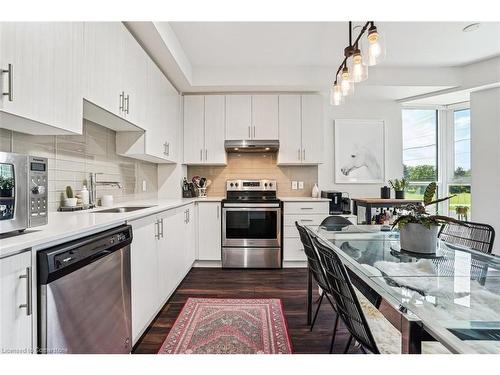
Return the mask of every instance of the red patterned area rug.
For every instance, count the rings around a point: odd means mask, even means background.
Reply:
[[[159,354],[291,354],[292,350],[287,324],[284,316],[282,303],[280,299],[223,299],[201,298],[189,298],[178,317],[168,336],[161,347]]]

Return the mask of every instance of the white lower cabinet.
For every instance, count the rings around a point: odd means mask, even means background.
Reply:
[[[191,204],[140,219],[131,222],[133,233],[133,239],[131,247],[132,327],[133,344],[135,344],[163,305],[175,290],[190,269],[194,261],[194,244],[187,241],[189,236],[194,243],[193,224],[189,219],[189,212],[194,212],[194,205]]]
[[[0,259],[0,353],[29,353],[33,350],[32,343],[32,320],[33,314],[32,310],[33,302],[30,298],[33,294],[31,291],[32,286],[31,255],[31,251],[27,251],[19,254]]]
[[[197,260],[213,261],[221,261],[221,202],[198,202],[198,255]]]
[[[298,231],[295,226],[296,221],[303,225],[319,225],[325,218],[329,216],[329,201],[305,201],[303,202],[284,202],[283,217],[284,226],[283,245],[283,258],[285,262],[305,261],[307,260],[300,238]]]

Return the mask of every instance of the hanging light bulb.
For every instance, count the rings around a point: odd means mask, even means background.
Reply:
[[[378,31],[376,26],[372,23],[368,31],[368,35],[365,43],[363,43],[363,55],[367,57],[363,60],[365,65],[372,66],[377,64],[384,60],[386,52],[385,49],[385,45],[383,35]]]
[[[368,67],[364,63],[364,59],[359,48],[358,49],[357,45],[353,52],[352,58],[349,59],[350,61],[348,68],[351,73],[351,78],[352,82],[362,82],[368,78]]]
[[[344,65],[344,67],[340,73],[339,78],[341,90],[343,96],[347,96],[353,94],[354,90],[354,84],[353,86],[351,75],[347,67],[347,65]]]
[[[340,105],[342,103],[343,97],[341,87],[336,80],[334,84],[330,89],[330,104],[336,106]]]

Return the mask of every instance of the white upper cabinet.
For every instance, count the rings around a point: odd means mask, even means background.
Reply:
[[[321,95],[280,95],[279,102],[279,125],[280,129],[279,133],[280,147],[278,157],[278,164],[287,164],[291,165],[302,164],[319,164],[323,163],[323,139],[324,135],[323,128],[323,105]]]
[[[301,164],[302,148],[302,143],[301,104],[301,95],[279,95],[279,125],[280,129],[279,134],[280,147],[278,155],[278,164]]]
[[[226,140],[237,140],[252,139],[252,97],[249,95],[228,95],[225,97],[226,127]]]
[[[226,164],[226,155],[224,147],[225,123],[225,97],[221,95],[209,95],[207,96],[195,95],[184,96],[184,163],[189,164]]]
[[[87,22],[85,25],[85,77],[86,81],[85,98],[96,105],[112,113],[121,117],[125,116],[124,107],[124,97],[125,93],[122,80],[125,67],[123,63],[124,36],[125,28],[121,22]]]
[[[184,96],[184,108],[183,106],[184,114],[184,163],[189,164],[199,164],[203,163],[204,149],[204,96],[192,95]]]
[[[252,131],[251,138],[258,140],[274,140],[278,139],[278,95],[252,95]]]
[[[84,24],[76,22],[2,22],[0,26],[0,72],[1,91],[7,95],[0,95],[0,122],[2,127],[33,134],[65,134],[82,132],[82,104],[84,40]],[[9,116],[9,121],[2,120],[4,116]]]
[[[205,143],[204,162],[207,164],[226,164],[226,154],[224,146],[225,122],[225,97],[221,95],[210,95],[205,97],[205,107],[204,122],[205,126],[204,135]]]
[[[324,137],[323,114],[323,98],[319,95],[302,95],[302,160],[302,164],[319,164],[323,163],[323,149]]]

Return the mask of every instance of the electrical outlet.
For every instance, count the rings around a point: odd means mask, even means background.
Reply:
[[[297,188],[297,181],[293,181],[292,180],[291,185],[292,190],[297,190],[298,186]]]
[[[142,183],[142,190],[143,192],[147,191],[147,185],[146,180],[143,180]]]
[[[298,189],[304,189],[304,182],[302,181],[298,181]]]

